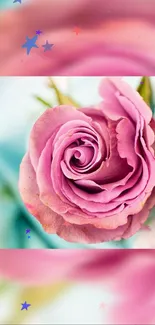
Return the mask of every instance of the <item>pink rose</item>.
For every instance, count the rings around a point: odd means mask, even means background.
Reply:
[[[152,117],[151,110],[142,99],[140,95],[121,79],[117,78],[105,79],[101,82],[100,93],[104,100],[99,107],[82,108],[78,110],[70,106],[60,106],[46,110],[42,116],[37,120],[31,132],[28,151],[22,161],[20,169],[19,188],[22,198],[29,212],[34,215],[48,233],[57,234],[69,242],[94,243],[127,238],[137,232],[148,217],[149,211],[155,204],[155,195],[154,191],[155,179],[155,160],[153,148],[151,147],[154,142],[154,133],[149,124]]]
[[[151,75],[155,74],[155,44],[154,40],[155,30],[155,2],[152,0],[145,0],[137,1],[133,0],[127,1],[124,6],[124,0],[111,0],[107,1],[99,0],[33,0],[24,5],[18,7],[18,10],[10,10],[2,14],[1,21],[0,38],[3,45],[0,49],[0,70],[1,75],[84,75],[120,75]],[[21,47],[26,42],[26,36],[33,37],[37,29],[41,29],[44,32],[39,36],[37,41],[38,49],[33,48],[29,55],[26,54],[26,50]],[[51,51],[44,52],[42,46],[47,40],[54,45]],[[77,25],[81,30],[78,36],[73,31]]]

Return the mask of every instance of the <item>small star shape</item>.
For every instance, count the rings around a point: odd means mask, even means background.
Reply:
[[[76,33],[77,36],[80,32],[82,30],[77,27],[75,27],[73,31]]]
[[[35,43],[37,40],[38,36],[36,34],[34,37],[30,38],[27,36],[26,35],[26,40],[27,40],[25,44],[22,45],[22,48],[27,48],[27,54],[28,56],[30,52],[33,47],[35,48],[39,48],[38,47]]]
[[[28,239],[32,237],[28,236]]]
[[[19,2],[21,5],[21,0],[14,0],[13,3],[15,3]]]
[[[22,307],[21,310],[25,310],[24,309],[28,310],[28,307],[32,305],[31,304],[27,304],[26,301],[22,304],[21,303]]]
[[[49,44],[47,40],[46,39],[46,43],[43,45],[41,46],[44,47],[44,52],[47,51],[51,50],[51,47],[55,44]]]
[[[30,233],[30,229],[26,229],[26,234]]]
[[[41,30],[37,30],[36,33],[38,35],[39,35],[43,32]]]

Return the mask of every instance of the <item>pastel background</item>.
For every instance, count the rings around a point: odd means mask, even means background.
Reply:
[[[155,250],[135,250],[25,250],[0,250],[0,323],[9,325],[49,324],[59,325],[66,324],[87,324],[91,325],[95,324],[116,325],[120,324],[125,325],[155,325],[155,281],[154,277],[155,267]],[[21,310],[21,304],[26,302],[32,305],[26,310]]]
[[[57,236],[45,234],[41,227],[25,209],[19,195],[17,187],[19,164],[26,149],[29,130],[36,119],[44,110],[43,105],[34,99],[33,95],[37,94],[55,104],[56,100],[54,93],[46,87],[48,78],[34,77],[21,78],[1,77],[0,82],[0,258],[0,324],[14,325],[23,324],[115,324],[134,325],[155,324],[155,282],[154,278],[155,268],[155,255],[154,250],[126,250],[117,248],[155,248],[155,224],[151,221],[151,231],[143,230],[129,240],[124,242],[85,246],[68,243],[64,241]],[[23,4],[13,4],[13,0],[0,0],[0,58],[0,75],[7,75],[114,75],[155,75],[155,45],[154,41],[155,29],[155,0],[129,0],[124,5],[124,0],[77,0],[79,6],[75,6],[76,1],[66,1],[69,10],[63,10],[64,0],[60,1],[57,11],[49,9],[43,3],[58,3],[58,0],[22,0]],[[97,87],[101,78],[60,78],[53,78],[61,90],[73,96],[81,104],[87,105],[98,102]],[[64,40],[64,45],[60,44],[58,51],[45,56],[33,54],[28,58],[20,47],[28,33],[31,37],[39,27],[45,32],[40,40],[41,45],[48,37],[51,42],[57,43],[61,36]],[[63,251],[61,256],[55,248],[88,248],[78,252],[85,260],[78,259],[77,250],[65,250],[67,254]],[[141,77],[124,77],[136,89]],[[26,12],[23,5],[33,1],[36,5],[31,14],[31,10]],[[82,32],[78,37],[72,31],[76,24],[82,26]],[[21,311],[21,305],[25,300],[32,305],[28,311]],[[67,71],[62,62],[70,59],[73,64]],[[31,250],[5,250],[1,248],[31,248]],[[31,228],[31,239],[24,233],[27,228]],[[89,248],[114,248],[114,250],[93,250]],[[91,54],[93,61],[89,66],[87,52]],[[57,72],[53,73],[57,57],[59,58]],[[155,76],[151,80],[155,95]],[[89,23],[90,27],[83,31],[83,26]],[[101,51],[100,43],[104,38],[104,46]],[[68,39],[71,39],[71,47],[68,49]],[[96,28],[92,29],[92,21]],[[98,61],[100,66],[95,69]],[[22,13],[18,15],[19,7]],[[34,251],[33,248],[42,248]],[[30,18],[24,21],[24,17]],[[52,252],[56,252],[55,258]],[[64,28],[68,31],[63,33]]]
[[[0,77],[0,110],[1,114],[0,123],[0,248],[80,248],[134,248],[138,247],[145,248],[155,248],[154,229],[153,223],[154,209],[151,214],[150,221],[151,230],[142,230],[130,239],[118,242],[111,242],[99,244],[82,245],[78,244],[70,243],[60,238],[56,235],[50,235],[44,232],[40,224],[27,212],[19,195],[18,186],[19,165],[26,150],[30,130],[33,124],[39,116],[47,108],[40,101],[36,100],[35,95],[39,96],[52,105],[56,105],[57,101],[53,89],[48,88],[48,78],[44,77]],[[65,94],[70,95],[77,102],[81,105],[90,105],[97,104],[100,99],[98,92],[98,87],[102,77],[55,77],[53,79],[58,88]],[[137,88],[142,77],[123,77],[133,88]],[[152,88],[155,96],[155,77],[151,77]],[[26,229],[30,229],[30,239],[26,233]]]

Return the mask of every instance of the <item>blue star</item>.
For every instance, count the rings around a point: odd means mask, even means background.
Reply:
[[[30,229],[26,229],[26,234],[30,233]]]
[[[41,30],[37,30],[36,33],[38,35],[39,35],[43,32]]]
[[[28,240],[30,237],[31,236],[28,236]]]
[[[45,45],[42,45],[43,48],[44,46],[44,52],[52,49],[50,48],[55,44],[49,44],[47,40],[46,41]]]
[[[26,41],[27,40],[25,44],[22,45],[22,48],[27,48],[27,54],[28,56],[30,52],[32,48],[32,47],[37,48],[39,47],[34,43],[37,41],[38,37],[36,34],[34,37],[30,39],[27,35],[26,37]]]
[[[21,5],[21,0],[14,0],[13,3],[15,3],[19,2]]]
[[[28,310],[28,307],[32,305],[31,304],[27,304],[26,301],[22,304],[21,303],[22,307],[21,310],[25,310],[24,309]]]

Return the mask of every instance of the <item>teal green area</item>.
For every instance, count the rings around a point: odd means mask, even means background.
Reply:
[[[0,9],[6,9],[13,6],[14,4],[13,5],[13,0],[0,0]]]

